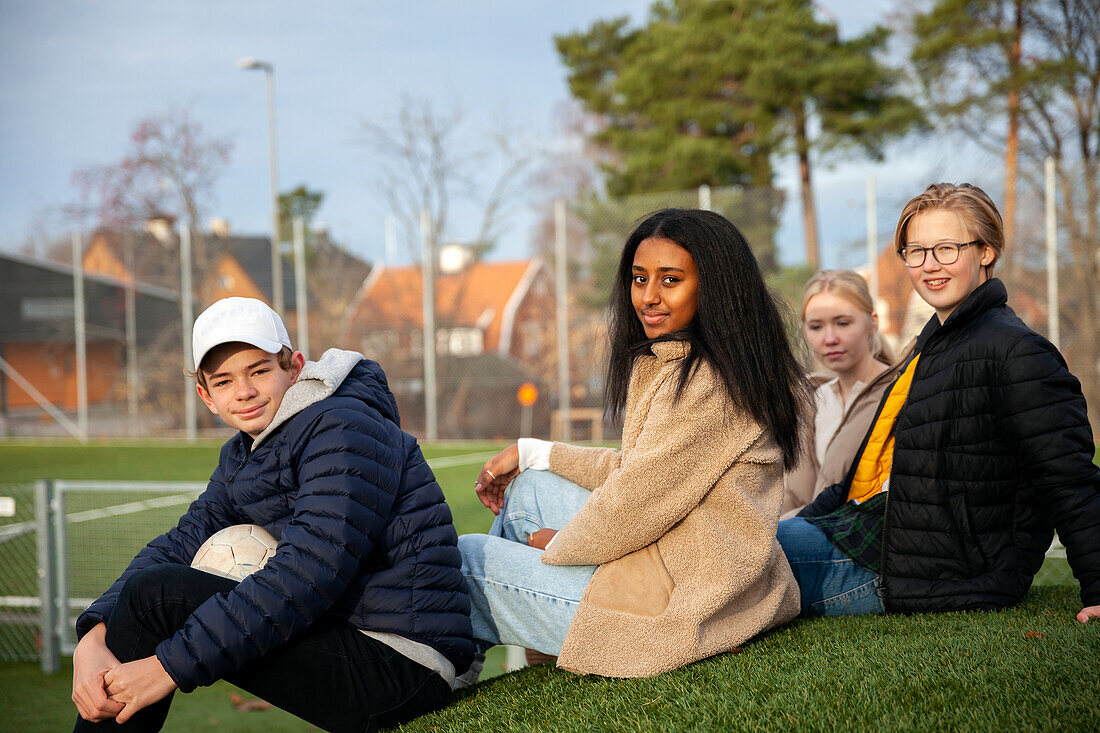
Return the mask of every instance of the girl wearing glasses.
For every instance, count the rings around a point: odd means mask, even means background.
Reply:
[[[800,584],[804,615],[839,615],[878,612],[917,612],[1004,608],[1020,601],[1028,589],[1056,530],[1081,586],[1080,622],[1100,617],[1100,474],[1093,463],[1094,443],[1080,386],[1053,345],[1026,326],[1006,304],[1006,288],[991,272],[1004,247],[1002,217],[984,191],[968,184],[934,184],[904,207],[895,232],[895,247],[918,295],[935,309],[878,409],[875,420],[843,481],[828,488],[796,517],[780,523],[778,537]]]
[[[896,374],[891,353],[880,332],[871,294],[864,278],[852,270],[826,270],[809,279],[804,289],[801,312],[803,335],[809,348],[828,371],[814,374],[809,377],[814,388],[813,419],[807,422],[808,434],[802,445],[802,456],[797,467],[785,476],[784,518],[794,515],[827,487],[842,480],[874,416],[883,392]]]

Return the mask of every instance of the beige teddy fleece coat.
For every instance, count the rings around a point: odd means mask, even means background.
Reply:
[[[556,565],[599,565],[582,597],[558,659],[558,666],[577,672],[616,677],[651,676],[732,649],[760,633],[794,619],[800,611],[798,587],[775,536],[783,497],[782,454],[771,434],[731,400],[717,374],[705,363],[696,370],[678,401],[674,401],[679,368],[689,349],[684,342],[657,342],[652,347],[653,354],[639,357],[632,372],[624,420],[622,450],[555,443],[551,450],[549,470],[593,492],[584,506],[558,533],[541,561]]]

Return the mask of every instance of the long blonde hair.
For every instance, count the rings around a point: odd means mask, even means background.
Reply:
[[[813,277],[805,284],[800,313],[801,321],[805,324],[807,306],[811,298],[823,292],[829,292],[843,298],[856,306],[870,317],[874,315],[873,299],[866,281],[862,276],[851,270],[824,270]],[[887,365],[893,364],[893,355],[876,324],[872,330],[871,350],[873,358]]]
[[[967,229],[978,242],[991,248],[995,254],[994,261],[985,267],[987,276],[991,276],[995,263],[1002,255],[1004,248],[1004,227],[1001,215],[991,198],[980,188],[968,183],[933,183],[921,194],[910,200],[904,207],[895,230],[894,241],[895,252],[902,250],[906,244],[908,226],[914,216],[925,211],[942,209],[951,211],[960,217]]]

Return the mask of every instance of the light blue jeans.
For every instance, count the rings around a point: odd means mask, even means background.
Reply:
[[[834,546],[823,531],[804,519],[796,517],[779,522],[777,537],[800,587],[803,616],[841,616],[884,612],[883,603],[878,594],[879,576],[872,571],[860,565]]]
[[[554,566],[541,563],[542,551],[526,545],[528,535],[542,528],[561,529],[589,498],[590,492],[548,471],[525,470],[509,485],[500,514],[494,520],[488,534],[469,534],[459,537],[463,573],[470,593],[473,635],[482,649],[497,644],[513,644],[557,656],[588,582],[597,566]]]

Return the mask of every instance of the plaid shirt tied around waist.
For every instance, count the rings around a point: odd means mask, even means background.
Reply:
[[[887,492],[881,492],[861,503],[849,501],[830,514],[814,517],[807,517],[806,520],[823,531],[833,544],[860,565],[876,573],[881,573],[881,551]]]

